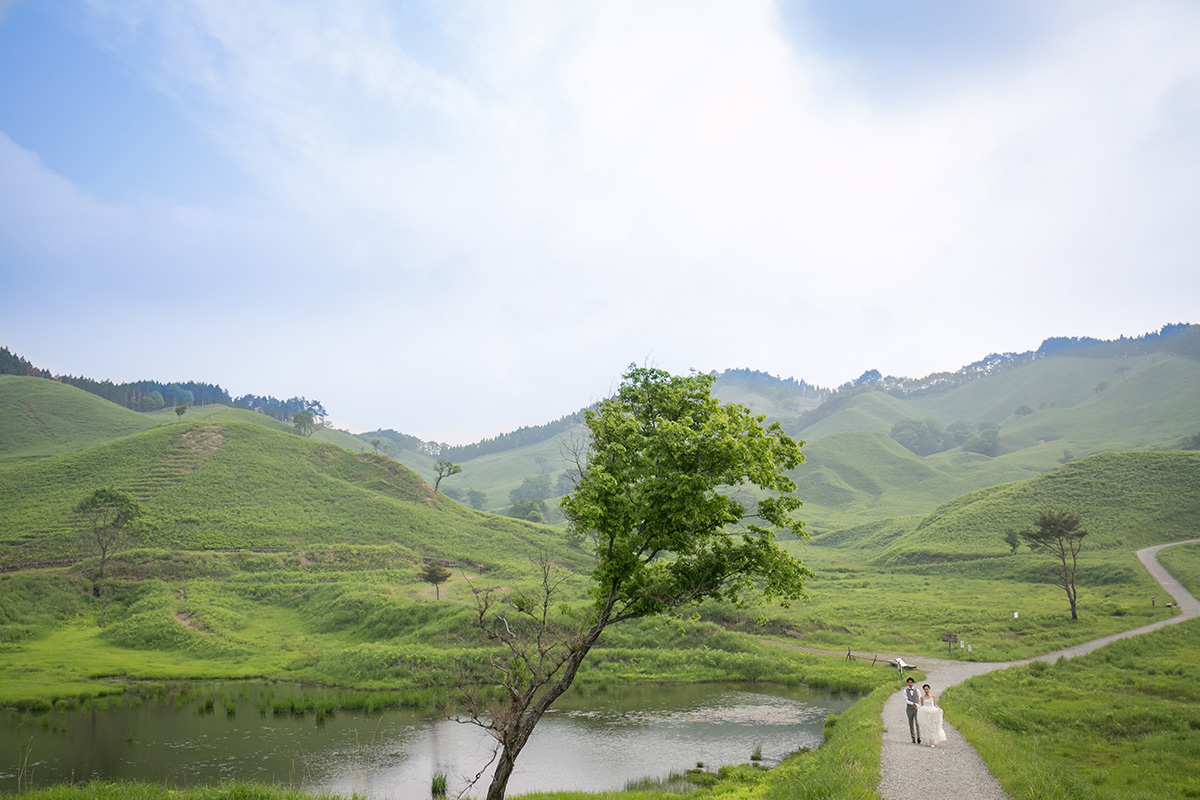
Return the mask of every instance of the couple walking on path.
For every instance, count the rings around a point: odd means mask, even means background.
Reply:
[[[910,737],[914,744],[922,744],[922,729],[924,729],[929,748],[936,747],[936,744],[947,740],[943,725],[943,711],[937,704],[936,696],[932,695],[930,684],[923,684],[921,693],[916,690],[914,679],[909,677],[904,692]]]
[[[926,800],[935,786],[939,795],[977,800],[1007,800],[1007,796],[976,752],[948,722],[941,726],[948,746],[942,748],[913,748],[904,739],[904,723],[911,713],[917,716],[923,706],[912,707],[908,698],[909,689],[916,693],[913,680],[909,679],[907,687],[885,703],[882,718],[885,730],[881,751],[879,795],[884,800]],[[1137,635],[1200,616],[1200,602],[1157,563],[1156,554],[1163,547],[1200,541],[1195,539],[1145,548],[1136,553],[1150,574],[1176,602],[1181,613],[1169,619],[1018,662],[965,662],[920,658],[928,682],[944,689],[985,673],[1037,660],[1053,664],[1058,658],[1071,658],[1088,653],[1115,640]],[[911,730],[925,745],[930,730],[918,715]],[[917,723],[925,736],[916,734]]]

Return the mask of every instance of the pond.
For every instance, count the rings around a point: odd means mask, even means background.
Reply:
[[[451,797],[465,788],[469,777],[486,772],[468,796],[482,796],[486,790],[492,740],[479,728],[426,713],[401,710],[295,715],[271,711],[279,698],[304,694],[304,688],[284,685],[225,684],[156,701],[132,702],[124,699],[111,707],[34,712],[0,711],[0,792],[96,778],[151,781],[175,786],[206,785],[231,780],[273,783],[314,792],[353,793],[386,800],[428,796],[433,773],[445,772]],[[820,746],[825,717],[846,710],[858,698],[793,687],[732,684],[631,686],[582,697],[562,698],[543,719],[518,759],[508,794],[567,789],[587,791],[621,790],[633,779],[660,778],[704,764],[707,769],[748,762],[757,750],[768,767],[799,748]]]

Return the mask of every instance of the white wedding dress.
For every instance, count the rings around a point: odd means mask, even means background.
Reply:
[[[947,738],[943,728],[943,710],[935,705],[936,700],[925,699],[923,705],[919,706],[917,712],[917,720],[924,740],[932,744],[945,742]]]

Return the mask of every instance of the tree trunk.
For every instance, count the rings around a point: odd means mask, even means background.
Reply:
[[[523,707],[514,710],[510,727],[500,732],[499,743],[500,750],[495,770],[485,800],[503,800],[517,757],[526,744],[536,725],[555,700],[570,687],[584,659],[609,621],[612,603],[611,598],[599,622],[590,630],[578,648],[564,664],[562,676],[539,698],[527,697],[523,702]]]
[[[502,745],[493,776],[485,800],[504,800],[507,784],[515,765],[515,759],[523,747],[523,743],[519,746],[514,746],[513,750],[507,745]]]

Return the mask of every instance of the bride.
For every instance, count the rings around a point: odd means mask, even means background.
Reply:
[[[925,733],[925,737],[929,742],[931,747],[935,747],[937,742],[945,742],[947,738],[943,728],[943,711],[937,704],[937,697],[932,695],[929,684],[924,684],[922,688],[924,692],[920,699],[920,705],[917,711],[917,717],[920,728]]]

